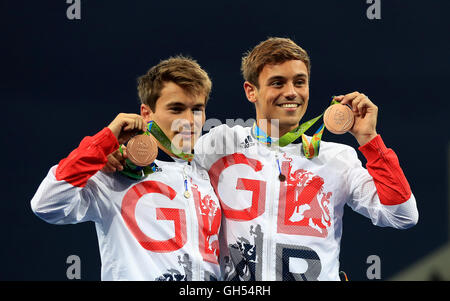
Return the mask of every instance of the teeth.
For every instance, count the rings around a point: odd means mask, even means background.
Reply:
[[[299,106],[298,104],[282,104],[281,106],[285,108],[295,108]]]

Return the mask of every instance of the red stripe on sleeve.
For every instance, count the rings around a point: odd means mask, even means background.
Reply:
[[[70,153],[68,157],[60,161],[56,170],[55,176],[58,181],[63,180],[77,187],[84,187],[89,179],[91,177],[101,169],[104,167],[107,162],[107,156],[119,147],[117,140],[109,128],[105,128],[92,137],[88,136],[83,139],[78,147]]]
[[[367,160],[366,168],[374,180],[380,201],[384,205],[397,205],[403,203],[409,199],[411,195],[411,191],[410,186],[400,166],[398,158],[394,151],[386,147],[380,135],[377,135],[376,137],[364,145],[359,147],[359,149],[363,154]]]

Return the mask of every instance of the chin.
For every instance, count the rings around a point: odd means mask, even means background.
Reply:
[[[298,125],[301,119],[301,117],[290,117],[288,118],[284,118],[279,120],[280,127],[281,126],[293,126]]]
[[[182,152],[187,154],[191,154],[193,153],[193,149],[189,146],[184,147],[180,148]]]
[[[194,147],[194,140],[183,140],[183,142],[181,144],[179,149],[183,152],[186,153],[192,153],[192,151]]]

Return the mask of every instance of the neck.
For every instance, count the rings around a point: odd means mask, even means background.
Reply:
[[[275,138],[278,138],[295,129],[300,124],[292,125],[280,125],[278,120],[257,119],[257,124],[260,129],[265,132],[267,136]]]

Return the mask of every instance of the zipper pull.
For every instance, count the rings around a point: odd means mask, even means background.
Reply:
[[[282,182],[284,182],[286,180],[286,176],[282,174],[280,165],[279,160],[279,158],[277,150],[275,150],[275,155],[279,171],[279,174],[278,179]]]
[[[184,193],[184,197],[188,199],[191,195],[189,191],[188,190],[188,178],[186,170],[187,165],[183,168],[184,184],[185,189]]]

